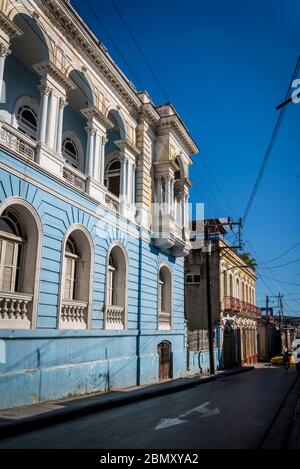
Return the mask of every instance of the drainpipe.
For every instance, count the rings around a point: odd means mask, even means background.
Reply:
[[[137,338],[136,346],[137,364],[137,385],[141,385],[141,372],[140,368],[141,362],[140,354],[141,326],[141,301],[142,279],[142,230],[139,226],[139,250],[138,273],[138,304],[137,315],[138,313],[137,322],[137,333],[138,331]]]

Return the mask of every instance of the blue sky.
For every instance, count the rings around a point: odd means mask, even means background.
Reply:
[[[167,97],[174,105],[201,149],[200,155],[195,156],[191,176],[192,181],[191,202],[205,202],[205,216],[234,217],[242,216],[278,115],[275,106],[283,100],[300,51],[300,3],[295,0],[142,0],[114,0],[162,86],[164,93],[149,71],[131,37],[118,16],[111,0],[89,0],[99,17],[94,16],[86,0],[71,0],[73,4],[97,36],[106,46],[114,59],[138,89],[146,88],[155,103],[165,102]],[[251,252],[259,264],[277,257],[300,241],[299,205],[300,197],[300,141],[299,136],[300,104],[289,104],[263,179],[246,223],[244,233],[245,250]],[[300,258],[300,244],[280,259],[261,266],[258,271],[265,283],[259,277],[257,287],[257,301],[260,305],[266,294],[284,293],[285,314],[300,313],[300,260],[285,267],[273,268]],[[125,64],[119,50],[126,59]]]

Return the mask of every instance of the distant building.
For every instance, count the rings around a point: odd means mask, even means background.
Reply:
[[[277,328],[276,320],[273,315],[273,311],[272,308],[269,308],[268,314],[262,314],[258,321],[258,360],[262,362],[268,361],[277,354],[281,352],[281,345],[280,332],[278,326]]]
[[[260,310],[255,305],[255,294],[256,278],[254,270],[246,265],[242,257],[232,249],[225,239],[226,232],[218,220],[206,220],[212,242],[212,251],[210,255],[212,318],[215,334],[216,354],[218,366],[226,368],[257,362],[257,323],[260,316]],[[192,243],[192,250],[185,260],[185,311],[189,331],[208,330],[207,313],[206,276],[206,253],[197,233]]]

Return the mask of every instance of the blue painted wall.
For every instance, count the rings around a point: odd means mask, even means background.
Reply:
[[[40,292],[36,330],[22,331],[0,330],[0,340],[4,339],[6,363],[0,363],[0,408],[6,408],[87,393],[158,381],[158,362],[157,345],[164,339],[170,343],[174,378],[185,375],[186,367],[183,280],[183,261],[164,254],[151,245],[147,236],[140,242],[138,228],[122,219],[114,226],[117,221],[113,213],[98,205],[89,198],[74,191],[58,181],[4,152],[0,152],[0,203],[13,195],[27,200],[36,210],[42,222],[44,233],[41,265]],[[61,252],[64,235],[70,226],[78,223],[86,227],[90,233],[95,247],[93,302],[91,329],[86,331],[65,331],[57,329],[57,310],[61,269]],[[103,308],[105,283],[105,269],[107,253],[112,242],[117,240],[122,243],[127,251],[129,260],[128,305],[128,331],[103,331]],[[167,332],[157,330],[157,284],[158,270],[161,263],[168,263],[173,273],[173,329]]]
[[[39,81],[38,77],[23,64],[17,57],[11,54],[6,59],[4,71],[4,77],[6,96],[6,102],[0,104],[0,108],[11,114],[13,113],[15,103],[18,98],[24,96],[36,97],[38,104],[40,101],[40,94],[38,89]]]

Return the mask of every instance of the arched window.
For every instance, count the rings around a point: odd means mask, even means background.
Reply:
[[[226,297],[227,295],[227,274],[225,271],[223,274],[223,296]]]
[[[17,118],[18,126],[19,130],[31,138],[35,140],[37,139],[37,135],[38,117],[36,111],[30,106],[26,104],[22,104],[19,108],[17,112]]]
[[[240,299],[240,286],[239,279],[236,279],[236,298],[239,299]]]
[[[22,246],[25,241],[23,237],[21,226],[16,214],[11,210],[7,209],[3,213],[0,219],[0,292],[16,292],[20,291],[20,274],[22,254]]]
[[[13,197],[0,204],[4,207],[0,217],[0,329],[28,329],[35,326],[37,303],[38,305],[40,261],[42,225],[37,215],[32,207],[22,199]]]
[[[116,268],[113,254],[111,253],[109,257],[108,276],[108,281],[107,279],[108,284],[107,291],[107,305],[111,306],[115,304],[116,304],[116,288],[117,272]]]
[[[242,301],[246,301],[245,294],[245,284],[246,283],[242,282]]]
[[[116,245],[110,250],[109,254],[107,267],[106,292],[106,302],[104,322],[105,324],[105,329],[126,329],[127,325],[126,310],[127,274],[128,269],[127,266],[127,257],[122,246]]]
[[[229,289],[230,297],[231,297],[235,296],[233,294],[233,277],[231,273],[229,276]]]
[[[120,161],[116,160],[112,160],[114,161],[109,162],[107,166],[106,165],[105,178],[104,183],[108,190],[110,192],[119,198],[120,194],[120,182],[121,166]]]
[[[92,272],[91,268],[92,260],[92,242],[87,232],[82,228],[78,227],[71,231],[65,242],[63,256],[61,296],[61,303],[59,323],[59,327],[63,329],[86,329],[89,327],[92,297],[91,287],[92,283]]]
[[[172,310],[172,277],[170,269],[166,266],[162,266],[159,271],[158,282],[158,328],[161,330],[171,330]]]
[[[75,142],[70,138],[68,137],[63,140],[62,151],[63,154],[66,159],[70,164],[76,168],[80,167],[79,166],[79,161],[78,150]]]
[[[67,240],[65,252],[65,272],[64,295],[64,300],[77,300],[77,276],[78,270],[79,256],[76,245],[73,240],[71,236]]]

